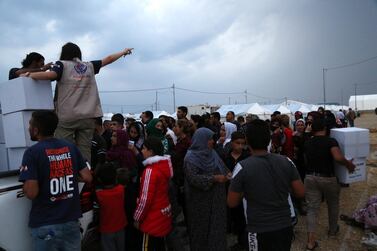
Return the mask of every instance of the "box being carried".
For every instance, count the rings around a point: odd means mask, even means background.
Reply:
[[[31,141],[28,128],[29,128],[29,121],[31,117],[33,111],[22,111],[18,112],[10,113],[4,115],[0,115],[3,119],[4,130],[5,136],[5,143],[7,148],[22,147],[27,147],[32,145],[36,143],[36,142]]]
[[[53,105],[52,90],[50,81],[44,80],[43,81],[39,80],[37,81],[27,77],[20,77],[0,84],[0,99],[2,111],[2,114],[6,114],[19,111],[26,110],[51,110],[55,107]]]
[[[338,178],[341,183],[347,184],[366,180],[366,158],[364,157],[362,158],[354,158],[352,162],[356,167],[353,173],[349,173],[347,168],[344,166],[337,163],[335,165],[335,174]]]
[[[336,139],[342,152],[347,159],[353,159],[353,163],[355,164],[356,168],[353,173],[349,173],[347,168],[337,163],[335,165],[335,173],[341,183],[347,183],[345,184],[366,180],[366,159],[369,154],[369,149],[370,145],[369,140],[369,129],[351,127],[349,128],[341,128],[331,129],[330,137]]]

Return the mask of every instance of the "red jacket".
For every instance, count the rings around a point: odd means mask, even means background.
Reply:
[[[284,132],[285,137],[285,141],[283,145],[282,146],[282,150],[281,154],[286,156],[292,160],[294,156],[294,148],[293,137],[293,133],[291,129],[289,128],[284,128],[283,132]]]
[[[125,213],[124,204],[124,196],[125,190],[123,186],[118,185],[110,189],[97,190],[96,193],[97,197],[100,207],[100,232],[105,233],[113,233],[121,230],[127,225],[127,221]]]
[[[134,215],[134,220],[140,223],[140,230],[143,232],[156,237],[162,237],[167,235],[171,231],[172,227],[171,205],[170,204],[168,191],[169,189],[169,180],[173,175],[173,171],[170,156],[154,156],[145,160],[143,163],[146,167],[142,174],[140,188],[140,193],[137,202],[137,206]]]

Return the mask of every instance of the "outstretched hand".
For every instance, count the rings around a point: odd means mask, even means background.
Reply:
[[[124,54],[123,55],[124,57],[128,55],[132,54],[132,50],[135,48],[127,48],[125,49],[124,50]]]

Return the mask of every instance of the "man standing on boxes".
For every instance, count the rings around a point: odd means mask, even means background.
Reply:
[[[321,117],[315,117],[311,126],[313,135],[314,136],[305,142],[304,150],[307,169],[305,180],[305,197],[307,204],[307,229],[308,235],[307,250],[314,250],[318,245],[315,234],[318,214],[323,194],[327,203],[328,209],[328,215],[329,227],[328,236],[335,236],[339,231],[339,227],[337,223],[339,212],[339,203],[340,185],[335,177],[334,160],[347,168],[349,172],[353,172],[356,166],[350,161],[346,159],[340,150],[338,143],[335,139],[326,136],[325,118]]]
[[[83,62],[80,48],[75,44],[69,42],[62,47],[60,61],[57,61],[51,71],[27,73],[23,75],[38,80],[57,80],[55,95],[55,108],[59,119],[59,123],[55,135],[58,138],[64,138],[77,145],[86,160],[90,162],[91,156],[91,141],[95,126],[94,119],[103,116],[99,98],[99,95],[95,78],[95,74],[99,73],[100,68],[112,63],[122,57],[132,53],[132,48],[127,48],[117,53],[108,56],[101,60],[87,62]]]
[[[78,183],[79,179],[85,182],[91,182],[92,178],[91,174],[81,154],[76,146],[66,141],[54,138],[53,135],[58,123],[58,119],[55,113],[51,111],[34,111],[29,124],[29,131],[31,140],[39,142],[28,148],[25,152],[23,157],[19,180],[24,183],[23,190],[27,198],[32,199],[32,205],[29,218],[29,224],[33,241],[33,250],[38,251],[60,250],[81,251],[81,241],[80,228],[78,220],[82,215],[80,207]]]

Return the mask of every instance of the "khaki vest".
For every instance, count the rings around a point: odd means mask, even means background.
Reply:
[[[60,121],[68,122],[83,119],[99,117],[103,116],[94,71],[93,64],[89,62],[82,62],[77,59],[73,61],[61,61],[64,66],[63,72],[61,78],[57,83],[56,88],[57,90],[55,99],[56,103],[56,111]]]

